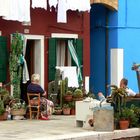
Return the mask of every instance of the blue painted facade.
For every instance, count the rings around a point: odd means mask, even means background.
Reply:
[[[124,50],[124,69],[123,74],[128,80],[128,86],[132,88],[135,92],[139,92],[138,90],[138,86],[137,81],[136,72],[131,70],[131,68],[134,62],[139,63],[140,63],[140,49],[139,45],[140,39],[140,15],[139,17],[140,9],[140,0],[118,0],[118,2],[119,6],[118,11],[112,11],[105,7],[105,6],[98,4],[93,4],[91,9],[90,16],[90,39],[91,51],[90,49],[91,61],[90,88],[94,90],[92,91],[96,94],[100,91],[101,91],[106,95],[107,91],[106,90],[106,85],[111,83],[110,82],[110,49],[113,48],[123,48]]]

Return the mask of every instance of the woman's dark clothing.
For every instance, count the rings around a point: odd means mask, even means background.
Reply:
[[[40,93],[41,97],[44,92],[45,92],[40,85],[36,84],[30,83],[27,88],[27,92],[30,93]]]

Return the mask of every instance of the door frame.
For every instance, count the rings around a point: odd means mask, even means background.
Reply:
[[[35,46],[33,47],[35,47],[34,51],[35,49],[34,60],[35,64],[34,62],[34,67],[33,70],[34,68],[34,73],[36,73],[40,74],[40,84],[44,90],[44,77],[45,79],[44,74],[44,36],[42,35],[24,35],[25,37],[25,39],[30,40],[34,40],[35,42]]]

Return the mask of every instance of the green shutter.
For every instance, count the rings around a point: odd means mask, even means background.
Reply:
[[[49,81],[51,81],[55,79],[55,73],[56,59],[56,39],[55,38],[51,38],[50,40],[49,38],[49,48],[48,53],[49,51],[48,58],[49,56],[48,61],[48,70],[49,68],[48,72],[49,76]]]
[[[7,71],[7,65],[8,59],[7,56],[8,58],[7,51],[7,41],[6,37],[2,37],[1,35],[0,40],[0,82],[5,82],[6,81]]]
[[[83,39],[76,39],[74,42],[74,47],[76,51],[77,55],[81,65],[81,73],[83,70],[83,66],[82,68],[83,64]],[[72,66],[76,66],[74,61],[73,60],[72,58]]]
[[[83,40],[81,39],[77,39],[76,42],[76,50],[78,57],[79,60],[81,65],[83,65]]]

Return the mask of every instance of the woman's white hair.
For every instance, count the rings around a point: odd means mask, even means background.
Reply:
[[[31,79],[32,82],[34,82],[38,83],[40,79],[40,75],[38,74],[32,74]]]

